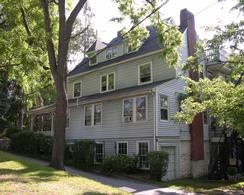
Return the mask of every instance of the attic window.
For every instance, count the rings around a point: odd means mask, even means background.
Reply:
[[[106,52],[106,59],[111,59],[117,57],[118,53],[118,48],[116,47],[112,47],[114,48],[107,49]]]
[[[91,65],[97,64],[97,55],[95,55],[91,57],[89,61],[90,62],[90,66]]]

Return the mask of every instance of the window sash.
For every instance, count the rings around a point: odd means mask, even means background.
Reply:
[[[92,126],[92,106],[91,105],[89,106],[85,106],[85,126]]]
[[[73,97],[80,97],[81,95],[81,83],[80,82],[78,83],[74,83],[74,90]]]
[[[127,142],[118,142],[117,145],[118,149],[117,147],[117,154],[122,154],[127,155],[128,153],[128,146]]]
[[[96,143],[95,146],[95,162],[98,163],[102,163],[103,162],[104,154],[104,144],[102,143]]]
[[[102,107],[101,109],[101,104],[95,104],[94,107],[94,125],[100,125],[101,123],[101,117],[102,109],[101,111]]]
[[[149,168],[149,165],[147,153],[149,152],[149,143],[147,142],[138,142],[138,167],[141,168]]]
[[[163,120],[168,120],[168,97],[164,96],[160,96],[160,119]]]
[[[139,74],[140,78],[139,79],[141,84],[144,83],[151,82],[151,65],[149,62],[148,64],[140,65],[139,68]]]
[[[97,63],[97,56],[95,55],[91,57],[90,60],[90,65],[98,64]]]
[[[106,92],[114,90],[115,86],[115,73],[109,73],[111,74],[102,75],[100,80],[101,86],[101,92]]]

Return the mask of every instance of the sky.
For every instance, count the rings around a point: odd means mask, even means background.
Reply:
[[[205,32],[203,26],[214,25],[223,23],[226,24],[241,18],[244,19],[242,14],[241,16],[238,12],[230,12],[231,7],[234,5],[235,0],[222,0],[219,3],[218,0],[170,0],[165,6],[161,8],[161,12],[166,17],[164,18],[172,17],[177,25],[179,25],[180,10],[186,8],[194,14],[195,18],[196,29],[201,39],[210,37],[212,35]],[[112,38],[116,36],[117,32],[124,27],[114,22],[110,22],[110,19],[113,17],[119,16],[119,14],[116,4],[110,0],[89,0],[89,2],[93,12],[95,15],[93,19],[94,28],[97,29],[98,38],[101,38],[102,41],[109,42]],[[128,24],[126,24],[128,28]]]

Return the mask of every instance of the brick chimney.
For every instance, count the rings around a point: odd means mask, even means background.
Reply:
[[[202,160],[204,159],[204,150],[203,129],[203,116],[201,112],[200,114],[196,115],[191,125],[190,124],[191,140],[191,157],[193,161]],[[194,15],[186,9],[182,9],[180,13],[180,28],[182,32],[186,30],[187,30],[187,34],[188,52],[188,57],[193,55],[196,51],[196,36],[197,38],[195,27],[195,22]],[[195,72],[191,70],[189,70],[189,77],[194,80],[197,81],[199,80],[199,76],[198,72]]]

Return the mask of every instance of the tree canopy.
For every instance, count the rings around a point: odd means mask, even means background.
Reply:
[[[207,68],[206,64],[205,51],[214,50],[226,49],[231,53],[223,66],[225,66],[230,72],[223,77],[220,76],[212,79],[205,77],[198,81],[194,81],[188,78],[186,80],[187,85],[186,92],[188,96],[185,100],[182,101],[181,107],[181,111],[176,114],[175,119],[178,121],[188,124],[192,122],[197,113],[206,112],[211,116],[214,117],[217,121],[218,126],[223,127],[231,132],[236,131],[244,135],[244,85],[243,81],[244,69],[244,50],[243,46],[244,40],[244,21],[240,20],[224,26],[222,27],[218,26],[211,28],[215,33],[212,39],[205,41],[205,45],[199,49],[195,56],[191,57],[186,64],[186,67],[190,67],[195,66],[195,71],[201,71],[200,67],[204,66]],[[243,1],[241,1],[232,9],[238,9],[242,12],[239,14],[243,14]]]

